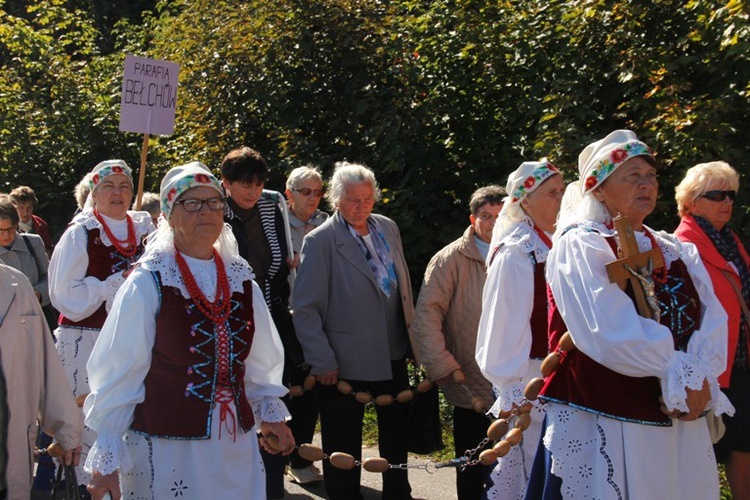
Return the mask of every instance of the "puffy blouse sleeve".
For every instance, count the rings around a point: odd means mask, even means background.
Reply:
[[[124,436],[132,421],[135,406],[144,400],[145,394],[144,381],[150,367],[156,328],[156,316],[160,300],[156,282],[149,272],[141,268],[136,268],[116,295],[112,310],[107,318],[87,364],[91,392],[83,406],[87,426],[97,431],[98,437],[86,460],[86,469],[107,475],[117,469],[128,471],[133,466],[125,447]]]
[[[494,386],[498,395],[498,399],[492,409],[495,414],[500,410],[510,410],[513,403],[520,404],[523,399],[523,379],[528,369],[530,351],[532,343],[530,320],[532,314],[534,297],[534,267],[529,254],[517,244],[501,246],[489,269],[482,297],[482,310],[478,330],[475,358],[483,374]]]
[[[81,224],[76,224],[68,228],[61,238],[54,251],[48,269],[49,293],[52,304],[57,309],[66,317],[74,321],[79,321],[86,318],[95,312],[117,289],[124,280],[122,273],[115,273],[103,281],[93,276],[86,276],[89,263],[89,259],[87,247],[87,233],[85,227]]]

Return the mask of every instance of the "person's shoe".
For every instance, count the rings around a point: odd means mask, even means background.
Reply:
[[[287,476],[291,481],[301,485],[321,481],[323,480],[323,476],[320,472],[314,465],[312,465],[302,468],[294,468],[290,467],[287,471]]]

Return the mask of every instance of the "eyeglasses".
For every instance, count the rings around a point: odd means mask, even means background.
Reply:
[[[224,209],[226,201],[223,197],[214,197],[206,200],[196,199],[175,200],[175,204],[181,204],[186,212],[199,212],[205,203],[211,211],[219,211]]]
[[[735,201],[736,191],[730,190],[713,190],[705,193],[700,196],[714,202],[722,202],[728,197],[731,201]]]
[[[0,235],[7,235],[15,233],[17,230],[17,226],[10,226],[12,227],[4,228],[0,228]]]
[[[313,194],[317,197],[322,197],[324,193],[323,194],[323,190],[319,189],[302,188],[298,189],[295,188],[291,191],[298,192],[304,196],[307,197]]]

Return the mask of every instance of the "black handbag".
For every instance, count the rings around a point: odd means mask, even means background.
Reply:
[[[62,464],[58,466],[55,480],[54,480],[50,496],[51,500],[82,500],[83,498],[80,492],[74,466]]]

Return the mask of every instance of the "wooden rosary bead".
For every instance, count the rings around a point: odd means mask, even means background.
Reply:
[[[558,344],[558,348],[562,349],[562,350],[567,352],[575,349],[575,345],[573,341],[569,331],[566,331],[562,336]]]
[[[398,393],[396,397],[396,401],[400,403],[406,403],[414,399],[415,395],[414,391],[412,389],[408,389],[402,391]]]
[[[504,419],[509,418],[512,414],[513,413],[509,410],[500,410],[499,413],[499,417]]]
[[[385,458],[379,457],[371,457],[366,459],[362,463],[362,468],[369,472],[378,473],[383,473],[387,471],[390,467],[389,463]]]
[[[483,414],[487,411],[487,407],[481,397],[477,396],[473,396],[471,400],[471,405],[475,412]]]
[[[507,433],[509,429],[509,425],[507,420],[503,419],[498,419],[493,422],[489,427],[487,431],[487,437],[492,441],[499,441]]]
[[[317,381],[316,377],[313,375],[308,375],[304,381],[303,383],[303,387],[306,391],[310,390],[316,385]]]
[[[337,383],[337,389],[342,393],[346,395],[350,395],[353,391],[352,386],[347,382],[343,380],[339,380]]]
[[[433,386],[433,382],[429,379],[425,377],[417,386],[417,391],[421,393],[425,393],[430,390]]]
[[[498,458],[505,456],[509,452],[511,448],[511,444],[506,440],[501,440],[494,445],[493,450],[496,454]]]
[[[537,377],[530,380],[527,384],[524,390],[524,396],[527,400],[534,401],[538,399],[539,394],[542,389],[544,385],[544,379],[540,377]]]
[[[457,384],[464,384],[466,381],[466,377],[463,371],[459,369],[452,372],[451,377],[452,381]]]
[[[523,413],[518,416],[515,423],[515,427],[521,430],[521,431],[525,431],[530,425],[531,421],[531,415],[528,413]]]
[[[482,465],[488,466],[493,464],[497,460],[498,456],[494,449],[488,449],[481,452],[479,456],[479,460]]]
[[[303,443],[305,444],[300,445],[298,451],[299,456],[304,459],[313,462],[318,461],[323,459],[324,454],[321,448],[308,443]]]
[[[558,369],[561,363],[560,355],[555,352],[552,352],[546,356],[541,365],[540,370],[541,373],[544,378],[548,377]]]
[[[82,394],[75,398],[76,403],[78,407],[82,407],[84,404],[85,400],[87,397],[89,393],[84,393],[86,394]]]
[[[65,451],[61,444],[54,442],[47,447],[46,451],[49,456],[62,458],[65,454]]]
[[[367,404],[371,402],[372,400],[372,395],[366,392],[357,392],[355,395],[355,399],[359,402],[363,404]]]
[[[511,446],[514,446],[521,442],[522,436],[522,430],[518,428],[513,428],[506,434],[505,439]]]
[[[533,407],[533,405],[531,402],[527,402],[516,408],[516,413],[520,415],[520,414],[529,413]]]
[[[375,404],[379,406],[389,406],[393,404],[394,400],[393,396],[389,394],[381,394],[375,398]]]
[[[331,465],[339,469],[345,470],[349,470],[353,469],[356,465],[356,459],[351,455],[346,453],[340,452],[334,452],[329,459]]]

